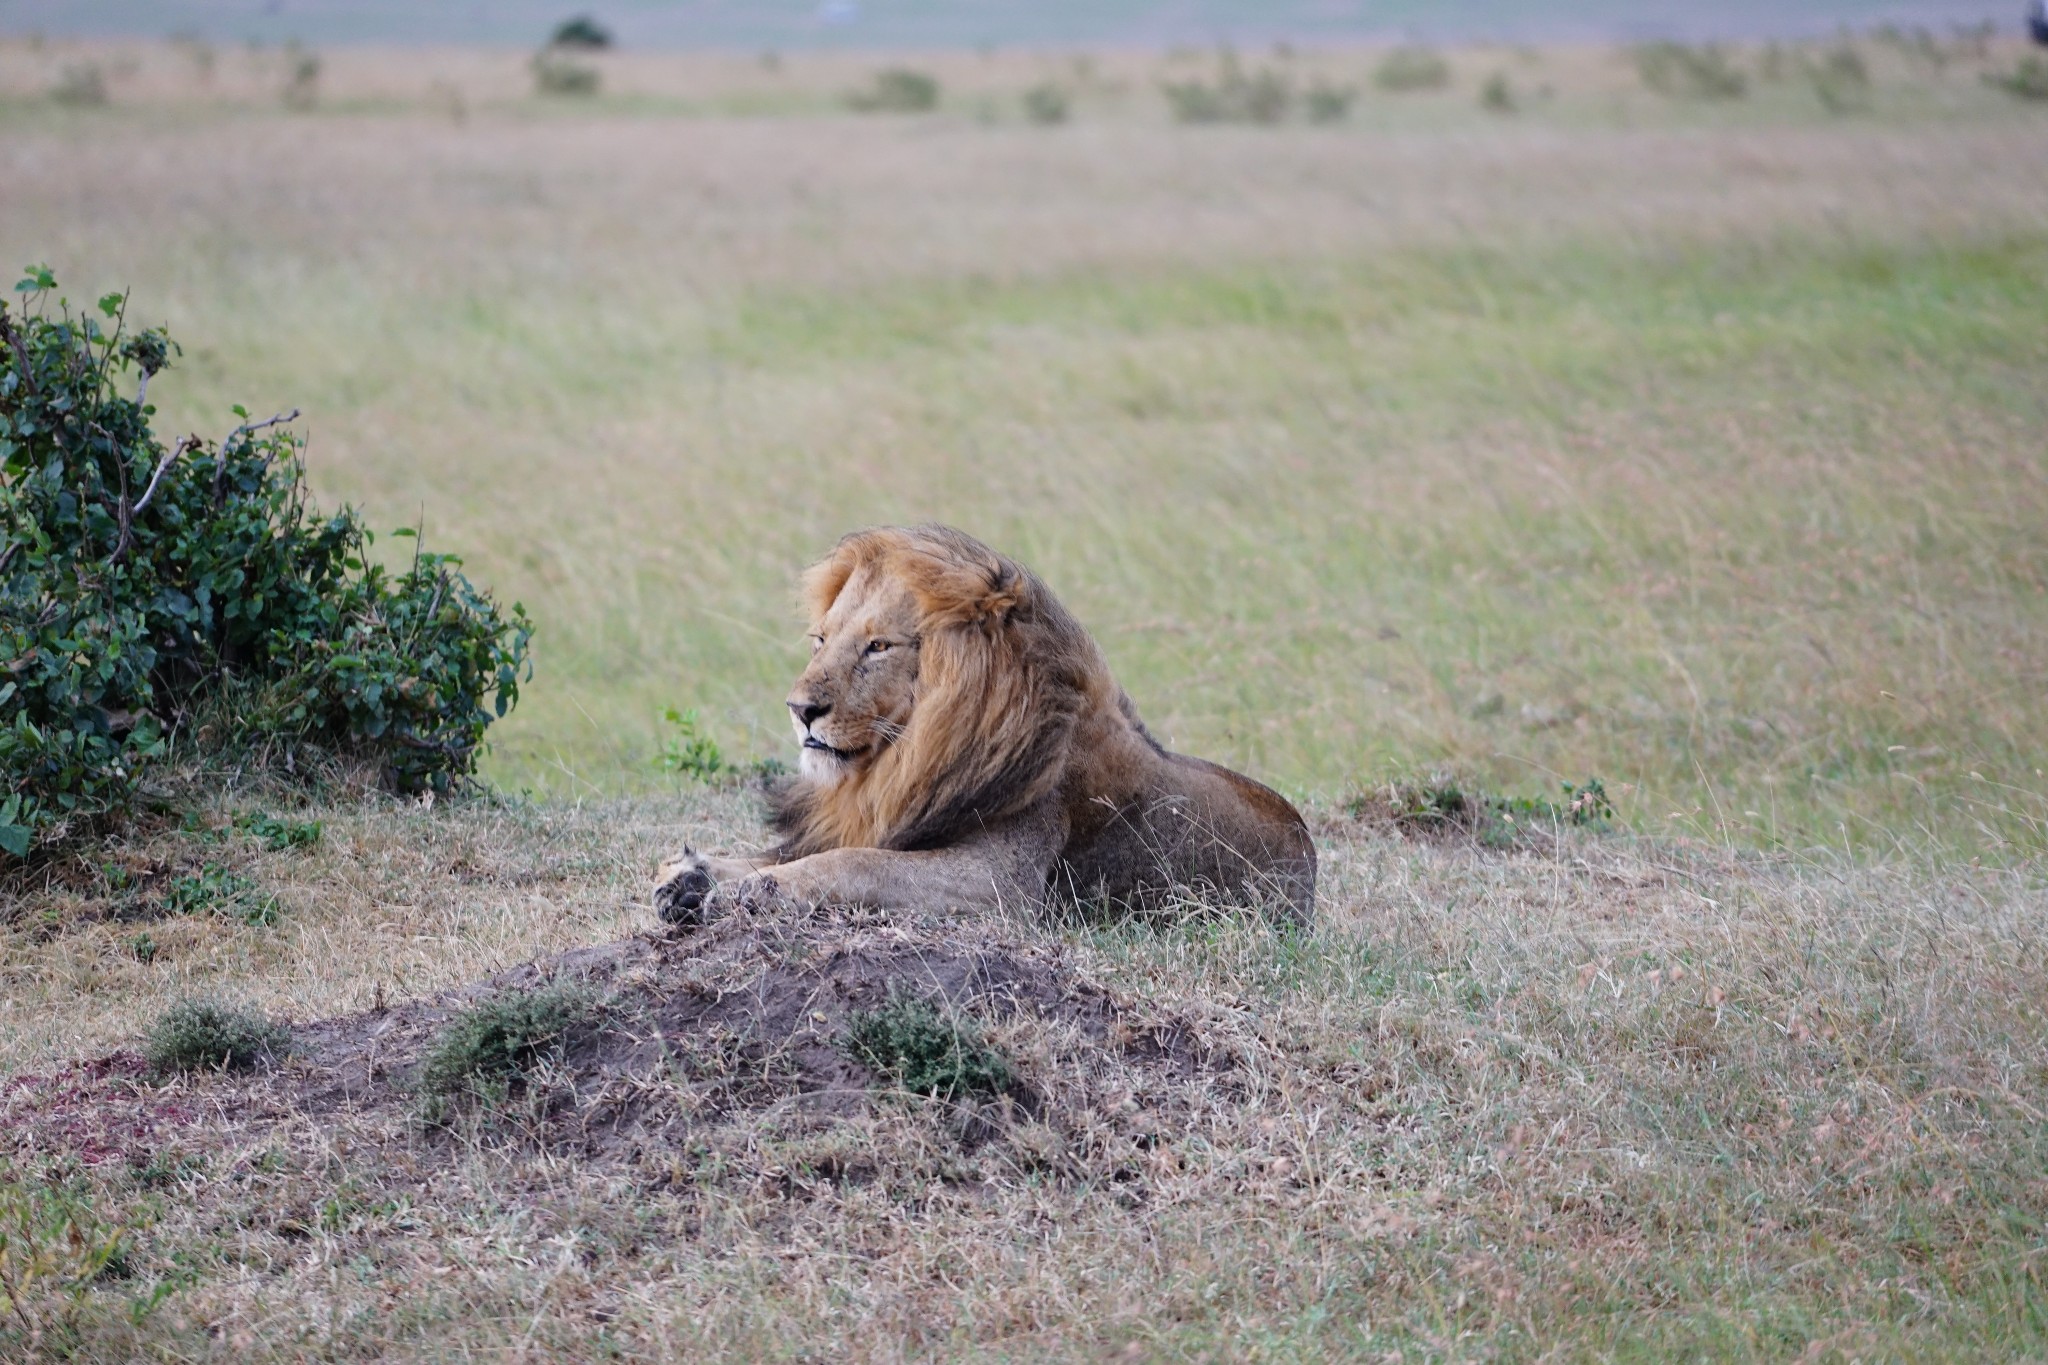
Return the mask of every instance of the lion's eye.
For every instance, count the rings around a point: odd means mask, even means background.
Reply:
[[[866,652],[871,655],[882,654],[891,648],[891,641],[877,639],[869,642]]]
[[[820,635],[814,635],[809,637],[811,651],[814,655],[821,649],[824,643],[824,637]]]

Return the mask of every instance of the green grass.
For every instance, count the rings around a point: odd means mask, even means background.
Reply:
[[[558,423],[561,393],[601,391],[613,422],[716,401],[715,392],[866,394],[838,449],[765,430],[665,496],[706,512],[702,523],[645,529],[610,502],[548,500],[467,538],[474,567],[537,610],[542,680],[503,731],[495,775],[512,784],[549,781],[552,757],[606,789],[653,777],[661,708],[687,702],[729,749],[776,752],[775,702],[799,659],[785,603],[791,573],[846,526],[932,516],[964,524],[1036,564],[1096,629],[1146,715],[1175,740],[1298,789],[1328,791],[1445,763],[1512,791],[1602,775],[1635,822],[1670,816],[1746,843],[1929,842],[2001,855],[2043,848],[2041,658],[2048,656],[2046,496],[2026,436],[2048,422],[2048,238],[2027,235],[1899,244],[1781,232],[1768,239],[1599,249],[1412,251],[1361,261],[824,291],[756,290],[689,326],[647,331],[565,319],[522,298],[457,305],[432,323],[434,341],[304,399],[324,407],[434,407],[490,369],[507,408]],[[402,479],[437,510],[502,501],[459,467]],[[790,497],[825,479],[829,510],[788,515]],[[687,557],[691,591],[670,599],[671,553]]]

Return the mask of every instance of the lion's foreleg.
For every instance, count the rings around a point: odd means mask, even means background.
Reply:
[[[889,911],[995,911],[1007,906],[1035,905],[1043,900],[1045,867],[1003,856],[984,846],[907,853],[863,848],[830,850],[761,870],[759,880],[772,880],[775,894],[808,906],[845,905]],[[749,883],[740,883],[742,895]]]

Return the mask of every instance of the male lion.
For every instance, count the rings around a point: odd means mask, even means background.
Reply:
[[[799,774],[773,795],[773,822],[783,841],[762,859],[707,857],[688,849],[660,871],[654,902],[665,923],[695,926],[714,908],[789,900],[803,905],[852,904],[887,910],[991,909],[1007,903],[1100,902],[1146,910],[1178,892],[1227,896],[1305,924],[1312,914],[1317,855],[1303,820],[1290,803],[1269,788],[1216,764],[1168,752],[1148,733],[1094,641],[1033,573],[957,530],[927,525],[851,533],[802,580],[814,656],[786,699],[802,746]]]

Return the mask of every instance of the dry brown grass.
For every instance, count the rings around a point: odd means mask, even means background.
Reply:
[[[1026,1010],[993,1031],[1045,1104],[1039,1118],[967,1138],[947,1105],[878,1096],[846,1110],[799,1104],[768,1056],[732,1051],[720,1072],[653,1070],[636,1093],[673,1124],[659,1150],[593,1160],[547,1122],[513,1116],[450,1137],[419,1128],[398,1099],[333,1110],[278,1079],[112,1082],[137,1137],[82,1148],[61,1105],[15,1112],[14,1178],[81,1198],[132,1235],[123,1278],[32,1301],[51,1345],[106,1356],[630,1355],[708,1351],[759,1357],[897,1359],[975,1350],[1004,1357],[1657,1356],[1673,1352],[1766,1359],[2029,1353],[2043,1345],[2041,1261],[2048,979],[2037,945],[2043,888],[2009,873],[1790,864],[1571,833],[1499,853],[1462,840],[1406,839],[1333,813],[1318,817],[1328,877],[1313,938],[1212,918],[1178,928],[920,923],[883,927],[887,941],[1050,960],[1187,1039],[1208,1064],[1172,1074]],[[78,893],[32,892],[6,941],[5,1051],[29,1072],[126,1044],[156,1009],[197,988],[305,1019],[425,998],[521,960],[644,927],[643,870],[678,835],[728,843],[751,834],[743,797],[705,796],[589,808],[336,809],[314,851],[275,853],[161,836],[119,856],[231,858],[288,906],[282,926],[259,932],[208,919],[149,927],[164,946],[147,966],[124,951],[134,926],[92,922]],[[744,996],[748,971],[839,961],[872,927],[763,926],[760,950],[689,989]],[[555,1099],[606,1091],[571,1067],[540,1083]],[[161,1283],[174,1288],[153,1312],[130,1314]],[[9,1096],[67,1094],[19,1078]]]

